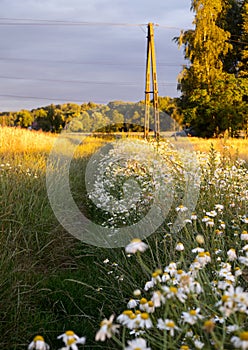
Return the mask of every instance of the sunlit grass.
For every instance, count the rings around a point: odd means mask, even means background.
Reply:
[[[55,338],[68,329],[72,329],[78,334],[86,337],[86,348],[95,348],[116,349],[116,345],[111,341],[107,343],[96,343],[94,337],[102,318],[121,313],[135,289],[143,289],[150,276],[133,256],[124,255],[123,249],[104,249],[86,245],[78,241],[64,230],[57,221],[48,201],[46,187],[46,163],[50,153],[59,140],[59,151],[64,155],[74,153],[70,171],[71,189],[75,200],[80,208],[84,209],[86,194],[82,184],[86,165],[91,155],[107,142],[116,139],[68,134],[58,135],[13,128],[0,128],[0,156],[1,160],[0,177],[0,246],[1,250],[0,259],[1,274],[0,279],[0,348],[17,350],[26,348],[36,333],[42,333],[54,350],[62,346]],[[146,242],[150,245],[143,257],[143,263],[152,271],[167,266],[171,261],[180,262],[178,267],[187,270],[193,258],[191,250],[197,245],[196,237],[198,232],[205,240],[200,245],[214,257],[207,273],[214,273],[219,257],[224,261],[229,248],[235,247],[238,252],[242,246],[236,235],[248,228],[244,218],[247,213],[247,191],[245,179],[246,173],[236,161],[240,157],[247,160],[248,140],[222,139],[205,140],[196,138],[180,138],[171,141],[180,148],[191,148],[203,154],[203,160],[209,154],[208,161],[202,164],[203,179],[196,209],[197,220],[188,223],[183,229],[175,234],[170,224],[175,218],[176,212],[170,212],[166,221]],[[225,209],[216,214],[214,227],[206,225],[202,220],[206,213],[215,210],[215,204],[223,204]],[[206,288],[207,293],[203,296],[204,307],[208,308],[208,303],[216,299],[211,293],[211,288]],[[183,253],[174,249],[179,242],[183,242],[185,249]],[[210,346],[207,339],[208,335],[204,338],[202,329],[199,328],[200,339]],[[186,211],[181,214],[186,219],[190,219],[190,214]],[[247,284],[245,277],[240,277],[243,287]],[[221,255],[215,255],[215,249],[222,249]],[[90,214],[94,217],[100,213],[92,210]],[[222,326],[218,325],[218,335],[221,335]],[[211,280],[208,274],[204,282],[209,283]],[[156,338],[151,348],[156,349]],[[172,349],[178,349],[174,340]],[[129,171],[135,171],[132,163]],[[130,173],[122,172],[122,178]],[[177,195],[183,188],[183,181]],[[244,321],[244,330],[247,325]],[[183,306],[179,304],[182,312]],[[172,305],[171,310],[176,310]]]

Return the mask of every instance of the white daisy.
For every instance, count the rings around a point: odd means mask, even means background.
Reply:
[[[78,350],[77,344],[85,344],[86,338],[84,337],[79,338],[73,331],[69,330],[62,334],[57,337],[57,339],[62,339],[66,346],[67,347],[61,349],[65,350]]]
[[[96,333],[95,340],[98,341],[105,341],[107,337],[108,338],[111,338],[113,334],[117,333],[120,326],[118,325],[113,324],[114,316],[115,315],[111,315],[109,319],[109,320],[105,318],[100,324],[100,330]]]
[[[244,350],[247,350],[248,348],[248,331],[244,331],[240,333],[239,336],[233,336],[231,339],[231,341],[236,349],[237,348]]]
[[[151,350],[151,348],[149,347],[147,347],[146,340],[141,338],[137,338],[131,341],[128,341],[128,346],[124,348],[126,349],[124,350]]]
[[[148,245],[141,241],[140,239],[136,238],[132,240],[125,248],[126,253],[134,254],[138,251],[143,252],[148,248]]]
[[[33,340],[28,346],[28,350],[49,350],[50,348],[48,344],[46,343],[45,342],[43,337],[39,335],[35,336]]]
[[[188,323],[192,325],[196,323],[198,320],[203,318],[202,314],[201,316],[200,313],[200,308],[196,308],[196,309],[189,310],[189,312],[183,312],[181,318],[182,316],[182,320],[186,323]]]

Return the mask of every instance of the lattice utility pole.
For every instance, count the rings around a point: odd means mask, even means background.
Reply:
[[[159,113],[158,106],[158,86],[157,79],[156,60],[155,51],[154,36],[154,32],[153,23],[148,23],[147,49],[146,66],[146,72],[145,95],[145,111],[144,134],[144,138],[147,138],[149,133],[150,106],[150,94],[153,94],[153,104],[154,126],[155,138],[159,141],[160,129]],[[152,81],[152,91],[150,88],[151,79]]]

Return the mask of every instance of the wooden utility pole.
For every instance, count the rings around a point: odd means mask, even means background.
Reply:
[[[154,36],[154,32],[153,23],[148,23],[147,49],[146,66],[146,72],[145,95],[145,111],[144,134],[144,138],[148,139],[147,138],[149,133],[150,101],[150,94],[153,94],[153,106],[154,124],[154,128],[155,138],[159,141],[160,129],[159,113],[158,106],[158,86],[157,79],[156,60],[155,51]],[[152,91],[150,86],[152,80]]]

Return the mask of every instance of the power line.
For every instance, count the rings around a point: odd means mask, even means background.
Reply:
[[[90,85],[88,84],[99,85],[115,85],[134,86],[140,86],[140,84],[134,81],[133,82],[123,81],[90,81],[72,80],[56,79],[42,78],[16,77],[0,75],[0,79],[12,80],[41,81],[47,82],[64,83],[72,83]],[[167,82],[169,83],[161,83],[160,85],[164,86],[175,85],[175,83],[171,82]]]
[[[147,23],[135,23],[101,22],[78,21],[53,20],[44,19],[16,18],[9,18],[5,17],[5,18],[1,17],[0,20],[4,22],[0,22],[0,25],[15,25],[13,26],[20,25],[43,26],[43,25],[48,26],[100,26],[131,27],[142,27],[147,26]],[[154,26],[166,29],[171,29],[182,30],[182,28],[175,26],[171,26],[156,24],[154,24]]]
[[[30,100],[31,99],[36,100],[40,100],[55,101],[68,101],[78,103],[83,103],[82,100],[77,100],[70,98],[50,98],[46,97],[30,96],[17,95],[11,94],[0,94],[0,99],[1,97],[6,98],[6,97],[9,98]],[[96,102],[94,101],[96,103],[104,103],[106,102],[96,101]]]
[[[46,63],[67,64],[88,65],[96,65],[117,66],[131,66],[140,67],[144,68],[144,64],[133,63],[131,62],[127,63],[121,62],[121,63],[98,61],[89,61],[61,60],[54,60],[35,58],[25,58],[0,57],[0,61],[12,61],[17,62],[19,61],[24,62],[39,62]],[[184,63],[159,62],[158,60],[158,65],[161,66],[176,66],[180,67],[184,65]]]

